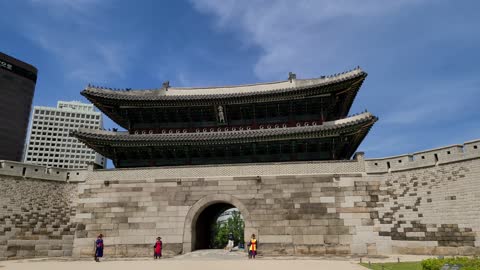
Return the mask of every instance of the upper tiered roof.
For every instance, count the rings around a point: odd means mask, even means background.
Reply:
[[[165,85],[164,87],[156,89],[133,90],[131,89],[115,89],[88,85],[81,93],[89,99],[94,99],[95,97],[116,100],[144,101],[183,100],[208,99],[219,99],[241,97],[254,95],[275,94],[320,87],[324,87],[325,93],[332,89],[327,88],[329,86],[354,79],[364,78],[367,74],[358,67],[356,69],[338,74],[311,79],[293,79],[284,81],[265,83],[240,85],[236,86],[205,87],[195,88],[170,87]]]
[[[189,88],[172,87],[166,82],[162,88],[141,90],[125,89],[115,89],[88,85],[81,93],[103,112],[124,128],[129,129],[135,125],[135,115],[140,114],[154,115],[159,112],[154,109],[179,108],[190,108],[194,106],[211,106],[215,107],[222,106],[241,106],[249,104],[260,104],[284,102],[289,102],[293,100],[314,99],[318,100],[324,98],[323,104],[335,112],[329,113],[333,117],[326,120],[339,119],[347,116],[354,99],[365,78],[368,74],[358,67],[350,71],[328,76],[310,79],[296,79],[296,76],[290,76],[288,80],[277,82],[232,86]]]

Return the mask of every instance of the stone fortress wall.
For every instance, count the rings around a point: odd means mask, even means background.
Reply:
[[[363,240],[371,236],[369,245],[376,247],[378,253],[455,254],[480,254],[480,140],[467,142],[462,145],[455,145],[406,155],[387,158],[366,160],[365,165],[367,174],[366,179],[371,183],[378,181],[380,183],[378,201],[374,206],[372,214],[373,226],[373,234],[365,232]]]
[[[379,159],[367,159],[359,152],[352,161],[344,161],[176,167],[72,171],[8,162],[0,162],[0,258],[43,256],[92,256],[94,238],[100,233],[105,234],[106,256],[150,256],[154,238],[162,236],[167,254],[177,254],[194,249],[196,221],[203,209],[217,203],[228,203],[240,209],[246,223],[245,236],[256,233],[260,243],[259,250],[265,254],[309,254],[313,255],[334,254],[480,254],[480,140],[457,145],[401,156]],[[43,205],[38,211],[36,205]]]
[[[32,257],[48,257],[71,256],[76,223],[72,220],[76,213],[77,183],[85,178],[85,171],[71,171],[9,161],[0,161],[0,259]]]

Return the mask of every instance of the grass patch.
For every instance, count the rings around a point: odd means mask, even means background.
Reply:
[[[368,263],[363,263],[359,264],[369,269],[378,270],[383,270],[381,269],[388,270],[422,270],[421,262],[402,262],[398,263],[392,262],[394,263],[372,263],[370,267],[369,267]],[[384,268],[381,268],[383,264]]]

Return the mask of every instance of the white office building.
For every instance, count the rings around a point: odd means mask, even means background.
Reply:
[[[56,108],[52,107],[34,106],[33,115],[31,121],[29,137],[24,157],[24,162],[52,167],[77,169],[86,168],[88,164],[93,162],[100,167],[105,167],[106,163],[106,159],[89,148],[74,137],[69,136],[70,131],[83,127],[94,129],[103,129],[102,113],[95,111],[93,104],[86,104],[76,101],[68,102],[62,101],[58,101]]]

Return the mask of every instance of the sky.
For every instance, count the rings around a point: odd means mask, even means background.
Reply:
[[[353,114],[367,110],[380,118],[357,151],[365,151],[368,159],[409,153],[463,142],[480,138],[480,15],[480,2],[472,0],[455,1],[439,0],[331,0],[263,0],[174,0],[14,0],[0,0],[0,51],[32,64],[39,69],[33,105],[55,107],[58,100],[78,100],[87,102],[79,93],[88,83],[115,88],[133,88],[148,89],[161,87],[162,82],[169,80],[171,86],[206,86],[242,84],[286,80],[290,71],[296,73],[298,79],[311,78],[343,72],[359,66],[369,74],[349,113]],[[117,125],[105,117],[105,128],[113,128]]]

